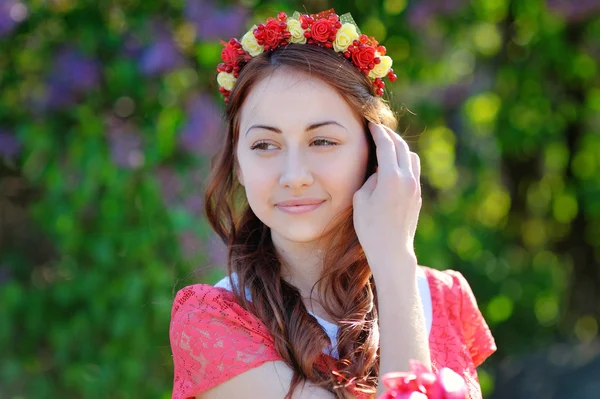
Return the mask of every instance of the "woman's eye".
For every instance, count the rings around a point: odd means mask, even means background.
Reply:
[[[266,150],[270,149],[267,147],[274,144],[266,142],[265,141],[261,141],[254,144],[251,148],[251,150],[256,150],[254,149],[262,150]]]
[[[271,143],[264,141],[260,141],[251,146],[251,150],[267,151],[272,149],[273,148],[268,146],[272,146],[277,147],[272,143]],[[311,145],[322,146],[333,146],[338,145],[336,142],[325,139],[315,139],[311,144]]]
[[[319,146],[333,146],[337,145],[337,143],[326,139],[317,139],[313,141],[313,145],[315,143],[319,143],[318,147]]]

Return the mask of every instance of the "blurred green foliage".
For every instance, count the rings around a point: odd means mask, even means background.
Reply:
[[[397,82],[388,86],[393,107],[402,111],[401,132],[422,158],[424,203],[416,243],[420,263],[441,269],[454,268],[466,274],[497,340],[499,351],[479,372],[485,393],[493,390],[494,365],[508,356],[546,346],[558,340],[595,340],[600,318],[600,116],[600,8],[589,2],[483,0],[277,1],[244,0],[239,3],[173,0],[140,1],[8,0],[0,5],[0,240],[0,396],[10,398],[123,398],[170,397],[172,364],[167,331],[174,291],[194,282],[215,282],[222,274],[223,253],[202,216],[201,186],[207,172],[207,158],[221,135],[220,102],[214,81],[221,48],[217,40],[242,35],[250,26],[281,10],[317,12],[333,6],[340,13],[351,12],[363,31],[381,40],[394,60]]]

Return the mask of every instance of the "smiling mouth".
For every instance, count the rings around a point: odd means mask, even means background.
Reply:
[[[291,205],[287,206],[277,205],[278,209],[289,214],[301,214],[311,212],[315,210],[321,206],[324,202],[323,200],[322,202],[313,204],[299,205]]]

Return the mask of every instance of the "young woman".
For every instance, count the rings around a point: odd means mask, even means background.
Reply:
[[[398,121],[382,98],[385,77],[395,79],[385,48],[359,32],[349,16],[338,17],[332,10],[315,15],[296,15],[290,19],[283,13],[250,30],[241,40],[231,39],[223,50],[218,81],[227,102],[225,113],[227,129],[222,148],[214,159],[206,193],[206,214],[213,228],[229,247],[228,277],[214,286],[199,284],[186,287],[178,292],[173,305],[170,335],[175,368],[173,398],[286,398],[375,397],[384,392],[379,378],[386,372],[409,370],[412,358],[434,371],[447,366],[464,377],[471,399],[482,397],[475,369],[497,348],[466,280],[456,271],[441,272],[418,265],[413,243],[421,203],[419,158],[394,130]]]

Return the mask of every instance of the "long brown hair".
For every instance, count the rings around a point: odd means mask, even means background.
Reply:
[[[363,120],[365,133],[370,145],[369,158],[365,179],[376,170],[376,158],[372,138],[366,129],[368,121],[385,124],[394,129],[398,122],[386,102],[374,95],[372,82],[341,55],[331,50],[312,45],[291,44],[256,56],[242,69],[225,110],[227,133],[221,148],[211,161],[211,171],[205,193],[205,210],[209,222],[228,247],[228,274],[237,273],[237,284],[232,281],[233,291],[239,303],[262,321],[272,334],[277,351],[294,373],[288,397],[301,382],[308,381],[336,393],[337,397],[344,397],[349,384],[353,384],[355,389],[371,394],[376,393],[379,362],[376,292],[371,272],[354,229],[352,207],[337,215],[328,231],[335,231],[335,235],[327,234],[322,240],[325,251],[322,275],[316,285],[322,307],[339,326],[337,348],[339,360],[327,367],[319,367],[319,359],[323,351],[330,343],[329,338],[313,316],[308,313],[298,289],[282,279],[282,261],[278,256],[271,240],[270,229],[259,220],[249,206],[236,176],[235,151],[239,136],[240,110],[247,95],[257,83],[279,68],[306,74],[320,79],[337,91]],[[249,290],[252,302],[246,299],[244,287]]]

